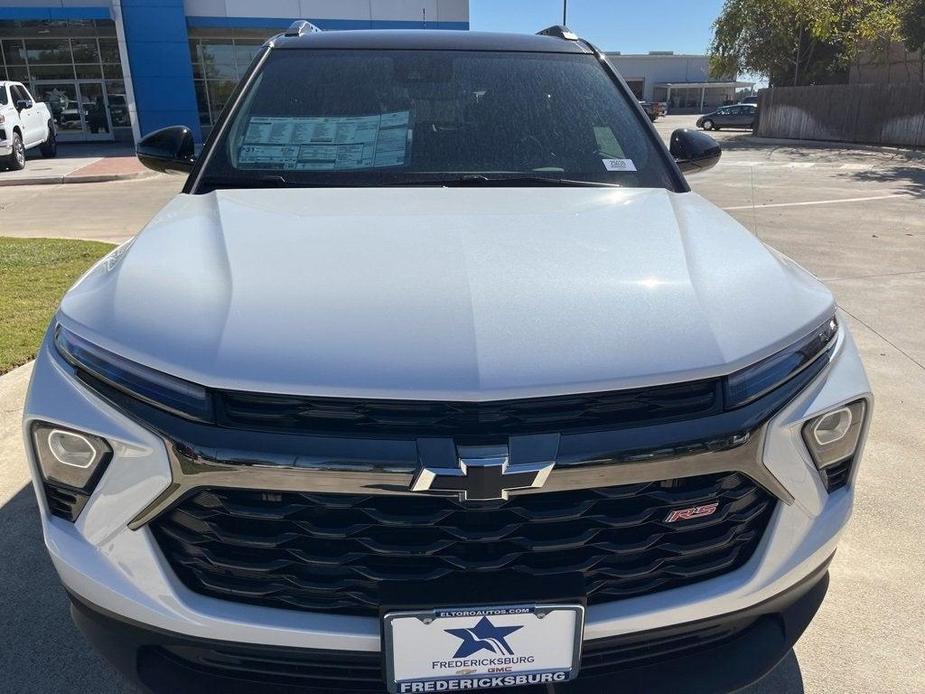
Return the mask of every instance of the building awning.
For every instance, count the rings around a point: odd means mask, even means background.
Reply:
[[[750,88],[754,86],[755,82],[735,81],[711,81],[709,82],[677,82],[655,83],[655,87],[660,87],[672,89],[681,88]]]

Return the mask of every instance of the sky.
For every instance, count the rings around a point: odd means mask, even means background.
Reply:
[[[568,27],[603,50],[627,53],[645,53],[654,50],[701,54],[706,52],[712,36],[711,28],[723,5],[723,0],[568,0]],[[562,0],[470,0],[470,26],[471,30],[531,33],[562,21]]]

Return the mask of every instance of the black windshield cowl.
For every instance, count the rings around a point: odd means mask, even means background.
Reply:
[[[431,179],[420,179],[416,181],[406,183],[406,185],[433,185],[449,187],[542,187],[546,186],[587,187],[620,187],[615,183],[598,181],[569,179],[552,176],[498,175],[478,175],[451,176]]]

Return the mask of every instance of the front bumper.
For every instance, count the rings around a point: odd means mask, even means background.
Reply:
[[[675,692],[682,681],[686,692],[693,694],[736,690],[764,676],[787,654],[813,617],[827,592],[828,561],[793,587],[751,608],[695,623],[598,640],[585,644],[581,674],[574,682],[506,691],[572,694],[595,694],[610,690],[616,677],[624,691]],[[129,679],[147,691],[181,694],[208,691],[248,694],[256,689],[267,694],[310,694],[334,691],[377,694],[383,691],[383,665],[381,655],[362,651],[339,651],[256,646],[212,639],[192,639],[181,634],[158,630],[114,616],[72,595],[71,616],[93,645]]]
[[[48,550],[66,588],[78,600],[152,631],[194,641],[221,641],[264,648],[324,650],[380,658],[380,621],[371,617],[291,611],[224,601],[191,592],[178,580],[161,553],[148,527],[130,531],[127,524],[166,489],[172,480],[163,441],[74,381],[53,355],[53,347],[47,338],[36,363],[25,415],[26,431],[33,418],[56,422],[103,436],[113,444],[114,456],[93,496],[75,524],[48,515],[34,460],[32,464]],[[605,646],[613,639],[630,639],[672,629],[687,629],[705,620],[728,619],[782,596],[816,575],[832,554],[852,510],[853,486],[828,494],[803,444],[800,433],[802,423],[819,412],[870,394],[869,387],[851,336],[844,331],[830,365],[770,422],[764,442],[763,464],[793,498],[792,503],[779,503],[758,549],[744,566],[727,574],[692,585],[588,608],[584,639],[586,653]],[[787,626],[777,640],[784,645],[802,630]],[[748,671],[759,674],[777,662],[772,658]],[[664,668],[652,666],[647,672],[652,676]]]

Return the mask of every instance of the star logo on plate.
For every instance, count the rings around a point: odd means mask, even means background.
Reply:
[[[483,617],[473,628],[445,629],[446,632],[462,640],[462,642],[453,657],[458,658],[467,657],[484,650],[500,655],[514,655],[513,651],[507,642],[506,637],[524,627],[521,626],[506,627],[502,626],[495,626],[487,617]]]

